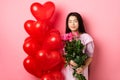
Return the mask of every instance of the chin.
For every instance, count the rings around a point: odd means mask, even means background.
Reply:
[[[76,30],[71,30],[74,32],[78,31],[75,29]]]

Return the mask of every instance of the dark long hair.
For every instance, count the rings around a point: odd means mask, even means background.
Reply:
[[[66,33],[72,32],[71,31],[68,26],[68,20],[70,16],[75,16],[77,19],[79,23],[78,31],[81,33],[86,33],[83,22],[82,18],[80,14],[76,12],[73,12],[69,13],[66,19]]]

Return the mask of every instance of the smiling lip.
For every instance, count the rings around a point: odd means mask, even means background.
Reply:
[[[70,27],[73,28],[75,28],[75,26]]]

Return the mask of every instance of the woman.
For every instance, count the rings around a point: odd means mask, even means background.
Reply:
[[[83,22],[82,18],[80,14],[76,12],[72,12],[68,14],[66,21],[66,34],[64,35],[68,34],[72,34],[72,36],[76,37],[81,40],[81,41],[85,47],[83,52],[85,52],[88,56],[88,57],[85,62],[85,65],[76,69],[76,72],[79,74],[83,74],[85,76],[86,80],[88,80],[88,67],[92,61],[94,49],[94,45],[92,37],[87,33],[86,33]],[[76,80],[74,76],[73,75],[73,71],[72,66],[77,66],[77,64],[72,60],[70,60],[70,65],[69,65],[63,70],[63,74],[65,74],[65,80]]]

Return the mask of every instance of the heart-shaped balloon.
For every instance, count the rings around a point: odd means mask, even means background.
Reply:
[[[45,37],[45,36],[49,30],[49,26],[47,26],[47,24],[45,22],[39,21],[28,20],[24,23],[24,27],[27,33],[32,37],[36,39],[36,40],[43,41],[43,40]]]
[[[43,73],[41,66],[38,66],[37,63],[33,57],[29,56],[25,58],[23,64],[25,69],[30,73],[36,76],[36,77],[40,77],[39,78],[43,75],[44,75],[44,71]]]
[[[53,2],[48,1],[47,3],[46,1],[46,3],[42,5],[43,4],[37,3],[37,2],[32,4],[31,7],[31,12],[33,15],[37,20],[45,20],[46,21],[50,19],[54,12],[55,8],[55,6]]]
[[[23,48],[26,53],[31,56],[34,56],[37,50],[38,51],[41,47],[41,46],[37,41],[30,37],[26,38],[25,42],[24,40]]]
[[[56,72],[52,72],[42,76],[41,80],[64,80],[64,77],[62,73],[58,71],[54,71]]]
[[[35,21],[33,20],[28,20],[24,23],[24,27],[27,33],[30,35],[32,34],[33,23],[35,23]]]
[[[61,55],[59,51],[50,51],[48,58],[47,66],[46,67],[47,69],[51,69],[61,62]],[[49,67],[48,68],[48,66],[49,66]]]
[[[62,41],[59,31],[55,30],[51,30],[48,34],[43,44],[43,48],[47,49],[48,50],[58,50],[62,49]]]
[[[61,62],[49,70],[52,71],[61,71],[62,69],[62,67],[63,69],[65,65],[65,61],[63,57],[62,56],[60,62],[61,60]]]
[[[53,80],[64,80],[64,78],[63,74],[59,71],[56,71],[51,73],[53,77]]]
[[[43,75],[40,80],[55,80],[53,79],[54,77],[50,74],[52,73],[48,73],[48,74]]]
[[[36,65],[34,60],[33,59],[33,58],[28,56],[27,59],[26,57],[23,63],[24,66],[27,71],[33,74],[35,74],[36,69]]]
[[[45,65],[48,60],[48,58],[49,56],[47,51],[45,50],[38,50],[36,53],[35,58],[38,64],[40,65],[42,65],[40,64]],[[43,67],[44,67],[44,66],[43,65]]]
[[[38,66],[42,66],[41,68],[43,71],[47,71],[51,69],[57,65],[61,62],[61,56],[59,51],[50,51],[50,52],[47,51],[43,49],[43,50],[40,50],[36,53],[35,57],[34,57],[38,65]],[[45,65],[43,66],[43,65]]]

